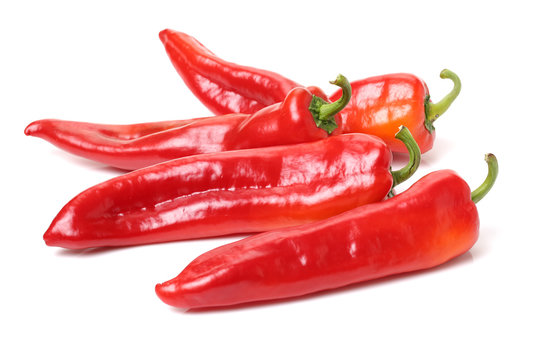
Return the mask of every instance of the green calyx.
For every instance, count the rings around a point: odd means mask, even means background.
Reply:
[[[461,90],[461,82],[458,76],[454,73],[447,69],[441,70],[440,77],[443,79],[450,79],[454,82],[454,86],[450,93],[448,94],[442,99],[437,103],[431,103],[429,94],[424,98],[425,119],[425,126],[427,130],[431,133],[435,130],[433,122],[441,116],[450,106],[459,94]]]
[[[394,137],[398,139],[403,142],[407,149],[409,153],[409,160],[408,164],[401,169],[395,171],[391,171],[393,179],[393,187],[403,182],[408,179],[413,175],[420,165],[421,153],[420,149],[414,138],[406,126],[400,126],[398,131]]]
[[[329,118],[325,119],[321,118],[320,113],[320,109],[323,105],[327,105],[329,103],[317,96],[313,95],[312,100],[308,109],[309,109],[312,114],[314,120],[317,127],[327,131],[328,134],[331,134],[338,126],[333,116]]]
[[[327,102],[321,98],[314,95],[310,104],[309,108],[317,127],[326,131],[330,135],[338,126],[335,120],[334,116],[347,105],[351,97],[352,90],[349,82],[341,73],[334,81],[329,82],[342,88],[342,96],[336,101],[332,103]]]
[[[471,192],[471,198],[474,203],[478,203],[490,190],[493,186],[498,175],[498,163],[497,158],[492,154],[490,153],[485,155],[485,160],[488,166],[488,174],[484,182],[475,190]]]

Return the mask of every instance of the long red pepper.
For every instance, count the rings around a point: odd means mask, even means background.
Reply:
[[[224,150],[224,139],[250,115],[243,114],[232,114],[217,117],[132,124],[126,125],[117,125],[90,123],[52,119],[46,119],[35,121],[28,125],[25,130],[26,135],[41,138],[70,153],[81,157],[122,169],[133,170],[176,158],[201,153]]]
[[[131,172],[97,185],[79,194],[66,205],[55,218],[43,237],[47,245],[76,249],[103,246],[126,246],[239,233],[258,232],[311,222],[332,216],[360,205],[382,200],[394,185],[404,181],[417,169],[420,159],[420,152],[409,131],[405,127],[395,136],[403,140],[410,149],[410,161],[402,170],[390,171],[392,155],[385,143],[373,136],[362,134],[347,134],[309,143],[206,154],[177,159]]]
[[[175,278],[156,286],[156,293],[164,302],[175,307],[190,308],[223,306],[255,301],[293,297],[390,275],[434,267],[468,251],[477,240],[479,231],[479,219],[475,204],[488,192],[495,180],[498,169],[496,159],[492,154],[485,156],[489,166],[488,177],[482,186],[471,193],[467,183],[452,171],[444,170],[428,174],[404,192],[387,201],[363,206],[319,222],[260,234],[216,248],[196,258]]]
[[[175,68],[190,89],[208,109],[217,115],[232,113],[252,113],[274,103],[281,101],[291,89],[301,85],[280,75],[269,71],[239,65],[225,61],[216,56],[193,37],[181,32],[167,29],[160,32],[159,36]]]
[[[417,141],[423,154],[432,148],[435,136],[433,122],[444,113],[459,94],[461,87],[461,82],[457,75],[448,70],[442,70],[441,78],[450,79],[455,83],[451,92],[436,104],[432,104],[427,86],[423,81],[414,75],[401,73],[378,76],[351,82],[352,92],[352,99],[342,113],[344,133],[359,132],[377,135],[387,142],[394,152],[407,152],[406,148],[393,137],[399,126],[404,125],[408,127]],[[272,72],[227,62],[217,57],[191,36],[177,31],[167,29],[160,32],[160,37],[175,68],[195,95],[215,114],[238,113],[250,113],[283,98],[289,89],[299,86],[296,82]],[[334,99],[341,95],[338,91],[330,97]]]
[[[79,156],[123,169],[132,170],[159,163],[168,160],[197,154],[307,142],[324,138],[334,131],[339,134],[338,124],[342,123],[339,113],[350,99],[350,86],[346,78],[341,75],[332,83],[344,88],[343,96],[331,104],[306,88],[293,88],[282,102],[275,103],[252,114],[235,114],[188,120],[168,121],[127,125],[106,125],[49,119],[35,121],[25,128],[25,134],[42,138],[62,149]]]

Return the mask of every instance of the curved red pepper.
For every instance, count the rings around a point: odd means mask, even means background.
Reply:
[[[134,171],[97,185],[79,194],[66,205],[55,218],[43,238],[48,245],[75,249],[102,246],[125,246],[240,233],[263,231],[320,220],[366,203],[382,200],[395,184],[402,182],[414,172],[419,165],[420,153],[409,131],[404,128],[397,135],[411,147],[410,163],[401,170],[390,172],[391,152],[381,140],[370,135],[354,134],[331,137],[315,142],[301,144],[207,154],[178,159]]]
[[[160,32],[159,36],[175,68],[190,89],[208,109],[217,115],[232,113],[253,113],[267,106],[281,101],[290,90],[301,85],[272,72],[239,65],[225,61],[217,57],[194,38],[184,33],[172,30],[166,29]]]
[[[479,231],[479,219],[475,203],[492,187],[497,171],[496,157],[491,155],[487,158],[490,170],[487,181],[472,194],[466,182],[453,172],[448,170],[431,173],[420,180],[403,193],[389,200],[360,207],[319,222],[256,235],[219,247],[200,256],[193,261],[175,278],[156,286],[156,294],[167,304],[183,308],[212,307],[264,300],[293,297],[390,275],[434,267],[468,251],[477,240]]]
[[[349,83],[341,74],[333,83],[345,87],[345,95],[335,102],[330,104],[306,88],[293,88],[282,102],[273,104],[250,115],[242,114],[232,114],[198,119],[124,125],[105,125],[48,119],[35,121],[26,127],[25,134],[42,138],[70,153],[113,166],[118,168],[132,170],[169,160],[192,155],[232,150],[291,144],[313,141],[327,137],[332,131],[339,133],[338,124],[342,123],[339,113],[350,99]]]
[[[344,133],[359,132],[377,135],[387,142],[394,152],[406,152],[406,148],[393,137],[399,126],[404,125],[408,127],[417,141],[423,154],[432,148],[435,135],[433,122],[444,113],[459,94],[461,87],[461,83],[457,75],[448,70],[443,70],[440,78],[450,78],[454,83],[454,89],[437,104],[431,103],[428,88],[422,80],[412,74],[389,74],[352,82],[352,99],[342,113]],[[231,63],[218,58],[195,39],[187,34],[171,30],[165,30],[160,33],[160,37],[175,68],[195,95],[215,114],[238,113],[249,113],[282,98],[288,90],[299,85],[293,81],[275,73]],[[340,96],[338,92],[330,97],[334,99]]]

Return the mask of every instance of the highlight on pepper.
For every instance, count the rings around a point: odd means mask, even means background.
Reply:
[[[425,269],[439,265],[468,251],[479,238],[479,217],[475,204],[493,187],[498,171],[497,159],[492,155],[487,155],[488,175],[485,182],[476,190],[472,192],[466,182],[451,170],[441,170],[426,175],[404,192],[386,201],[365,205],[318,222],[255,235],[208,251],[191,262],[178,276],[155,287],[156,294],[164,303],[181,308],[204,308],[294,297],[396,274]]]
[[[158,121],[130,124],[106,124],[48,119],[34,121],[25,128],[25,135],[39,137],[70,153],[132,172],[114,177],[79,193],[60,210],[43,236],[47,245],[75,249],[140,245],[243,233],[255,234],[206,252],[189,263],[176,277],[155,286],[156,295],[165,303],[179,308],[207,308],[295,297],[396,274],[431,268],[467,252],[478,240],[480,227],[477,203],[490,192],[498,176],[498,161],[492,153],[485,156],[488,173],[483,183],[472,191],[466,182],[452,170],[430,172],[397,196],[393,191],[394,187],[410,178],[420,166],[421,155],[433,147],[435,136],[434,122],[449,109],[461,91],[461,79],[453,72],[444,68],[439,77],[453,81],[453,89],[435,104],[424,81],[412,74],[399,73],[376,76],[350,82],[342,74],[330,83],[340,88],[329,96],[316,86],[305,87],[277,73],[222,60],[189,34],[167,29],[158,34],[174,67],[190,90],[215,116],[181,120]],[[410,161],[400,169],[392,170],[392,153],[407,153]]]

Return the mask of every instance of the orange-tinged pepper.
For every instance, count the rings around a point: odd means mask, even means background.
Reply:
[[[393,152],[407,153],[406,148],[393,138],[400,125],[408,127],[418,143],[422,153],[432,149],[435,136],[433,122],[445,112],[461,91],[461,79],[454,73],[446,69],[441,72],[441,78],[450,78],[454,83],[454,88],[441,101],[435,104],[431,102],[428,89],[424,81],[413,75],[401,73],[378,76],[351,82],[352,90],[352,99],[341,113],[344,121],[343,133],[358,132],[379,136],[388,144]],[[217,115],[232,113],[250,113],[281,100],[291,89],[300,85],[292,80],[273,72],[232,63],[219,58],[194,38],[184,33],[168,29],[160,32],[160,38],[173,65],[186,84],[205,106]],[[339,91],[330,97],[333,101],[341,96]]]
[[[441,78],[450,78],[454,83],[454,88],[448,95],[439,102],[435,104],[431,102],[428,88],[424,81],[411,74],[402,73],[377,76],[351,82],[352,95],[349,103],[341,112],[343,124],[343,133],[361,132],[378,136],[384,140],[394,152],[407,152],[406,148],[398,141],[394,140],[394,135],[401,124],[408,127],[418,143],[422,153],[432,149],[435,137],[435,129],[432,123],[448,109],[450,105],[460,92],[461,86],[459,78],[449,70],[445,69],[441,73]],[[332,99],[341,97],[339,90],[329,97]]]

